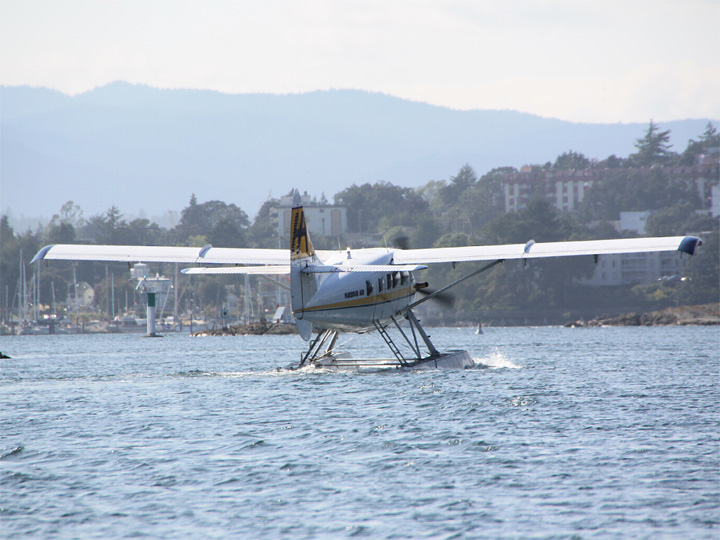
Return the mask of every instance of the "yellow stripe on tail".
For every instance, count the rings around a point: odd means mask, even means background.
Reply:
[[[290,244],[291,256],[291,261],[294,261],[307,258],[313,258],[316,254],[308,233],[305,219],[303,207],[299,206],[292,209],[291,220],[291,240]]]

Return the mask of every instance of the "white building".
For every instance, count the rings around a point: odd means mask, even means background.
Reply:
[[[625,212],[620,212],[620,230],[627,231],[633,231],[639,234],[644,234],[647,218],[651,215],[652,211],[629,211]]]
[[[594,269],[593,277],[581,280],[583,284],[598,286],[609,286],[630,285],[655,282],[663,277],[676,276],[681,276],[685,265],[690,258],[675,252],[654,252],[650,253],[637,253],[601,255]]]
[[[324,237],[338,237],[344,235],[347,230],[347,208],[327,204],[324,200],[319,203],[311,201],[310,196],[305,193],[302,198],[307,229],[311,236]],[[286,196],[280,199],[280,206],[274,209],[277,214],[279,237],[284,240],[290,237],[291,213],[293,205],[293,196]]]
[[[506,174],[502,180],[504,185],[505,207],[505,212],[516,212],[525,208],[528,201],[535,197],[542,197],[552,203],[558,210],[571,212],[578,209],[585,197],[586,192],[599,177],[599,172],[588,170],[576,170],[551,172],[545,171],[533,171],[531,167],[525,166],[519,172]]]

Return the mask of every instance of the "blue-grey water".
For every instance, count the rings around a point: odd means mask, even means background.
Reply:
[[[431,329],[438,348],[466,348],[481,365],[467,371],[380,371],[339,373],[319,370],[276,371],[298,360],[303,343],[298,336],[198,338],[177,334],[154,340],[132,335],[0,337],[0,350],[13,358],[0,361],[0,530],[1,538],[83,539],[104,538],[210,539],[215,538],[330,538],[627,539],[638,538],[717,539],[720,535],[720,330],[716,327],[659,328],[489,328],[479,337],[470,329]],[[343,336],[356,357],[385,355],[384,344],[374,336]]]

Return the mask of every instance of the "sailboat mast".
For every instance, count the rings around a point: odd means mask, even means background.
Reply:
[[[54,281],[51,281],[52,302],[52,311],[54,315],[57,315],[56,302],[55,292],[54,285]]]
[[[173,296],[174,300],[173,313],[173,323],[176,329],[181,327],[181,325],[178,313],[178,304],[179,296],[180,292],[179,285],[178,262],[174,264],[173,289]]]
[[[26,319],[26,291],[25,270],[23,260],[23,251],[21,248],[20,253],[20,287],[19,310],[19,317],[22,322]]]
[[[39,320],[41,312],[41,298],[40,289],[41,265],[38,263],[36,271],[36,291],[35,314],[35,321]]]

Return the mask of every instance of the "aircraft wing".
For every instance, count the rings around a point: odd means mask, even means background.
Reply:
[[[158,262],[192,264],[259,265],[257,269],[244,269],[240,267],[209,269],[190,273],[240,273],[287,274],[290,261],[289,251],[281,249],[231,248],[215,248],[209,245],[202,248],[195,247],[88,245],[57,244],[44,247],[35,256],[32,261],[47,260],[78,260],[120,262]],[[552,257],[669,251],[679,251],[693,255],[701,240],[693,236],[541,243],[530,241],[525,244],[396,250],[393,259],[394,265],[419,265],[438,263],[492,260],[527,259]],[[359,265],[352,269],[317,268],[314,272],[369,271]],[[394,270],[405,269],[394,266]]]
[[[588,255],[596,255],[672,251],[679,251],[693,255],[697,246],[702,243],[700,239],[692,236],[660,237],[606,240],[536,243],[532,240],[524,244],[514,244],[502,245],[398,250],[394,252],[393,262],[397,264],[424,264],[475,261],[525,259]]]
[[[159,262],[193,264],[232,264],[255,265],[281,265],[288,266],[290,262],[289,250],[271,249],[237,248],[187,247],[103,245],[81,245],[57,244],[44,247],[35,256],[32,261],[47,260],[80,260],[136,263],[134,262]]]

